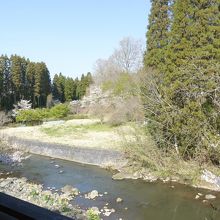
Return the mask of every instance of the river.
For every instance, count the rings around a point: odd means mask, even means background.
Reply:
[[[149,183],[139,180],[124,180],[116,181],[111,178],[112,174],[111,172],[100,168],[96,166],[86,165],[68,161],[35,155],[31,155],[31,157],[23,161],[22,165],[11,167],[0,164],[1,171],[12,171],[15,176],[28,178],[28,180],[43,184],[45,188],[52,187],[59,189],[67,184],[78,188],[82,195],[91,191],[96,190],[104,196],[98,197],[95,201],[86,199],[82,196],[78,196],[74,202],[82,208],[86,208],[95,206],[101,209],[108,203],[107,207],[115,209],[115,213],[112,213],[109,217],[101,216],[104,219],[114,220],[122,218],[124,220],[220,220],[220,194],[211,192],[207,190],[197,189],[185,185],[170,183],[163,183],[159,182],[155,183]],[[211,202],[216,209],[213,209],[209,203],[202,203],[203,198],[196,200],[195,197],[198,192],[205,194],[211,193],[216,195],[218,197]],[[123,203],[117,203],[116,200],[117,196],[123,199]],[[107,195],[103,193],[107,191]],[[60,165],[58,167],[54,165]]]

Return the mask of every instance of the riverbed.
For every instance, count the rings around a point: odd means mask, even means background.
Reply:
[[[42,184],[46,188],[57,190],[68,184],[78,188],[81,193],[73,202],[77,204],[84,209],[96,206],[100,211],[104,207],[116,210],[109,217],[101,215],[102,219],[111,220],[121,219],[125,220],[201,220],[220,220],[220,194],[216,192],[212,192],[207,190],[193,188],[188,186],[172,183],[164,183],[160,182],[152,183],[148,183],[141,180],[119,180],[121,181],[112,180],[112,172],[106,170],[93,165],[85,165],[73,162],[36,155],[31,155],[28,159],[24,160],[19,166],[9,166],[0,164],[1,172],[7,172],[12,171],[12,175],[19,177],[25,177],[31,181]],[[85,199],[84,195],[93,190],[97,190],[102,195],[93,200]],[[204,202],[204,195],[210,193],[216,196],[216,199]],[[119,196],[123,201],[119,203],[115,202]],[[198,193],[202,194],[198,199],[194,199]]]

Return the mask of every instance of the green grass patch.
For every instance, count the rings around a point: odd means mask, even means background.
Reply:
[[[79,136],[91,131],[96,132],[101,132],[114,131],[114,127],[111,126],[107,124],[95,123],[94,124],[78,125],[61,125],[50,127],[42,127],[41,130],[43,132],[49,136],[54,137],[59,137],[71,135],[75,135],[79,137]]]

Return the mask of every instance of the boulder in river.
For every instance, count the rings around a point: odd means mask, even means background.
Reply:
[[[124,202],[123,201],[123,199],[119,197],[116,199],[117,204],[118,203]]]
[[[102,208],[104,209],[103,215],[108,217],[109,216],[116,211],[115,210],[115,209]]]
[[[203,170],[201,177],[201,180],[204,181],[209,184],[212,184],[213,188],[217,189],[215,190],[220,190],[220,176],[217,176],[211,172],[207,170]]]
[[[62,189],[61,187],[61,191],[65,194],[75,196],[79,195],[79,190],[78,189],[73,187],[74,186],[68,185],[64,186]]]
[[[217,198],[216,197],[216,196],[211,194],[207,194],[206,196],[205,194],[205,199],[208,200]]]
[[[98,197],[98,195],[99,195],[97,190],[92,190],[91,192],[85,195],[85,198],[90,199],[96,199],[94,198]]]

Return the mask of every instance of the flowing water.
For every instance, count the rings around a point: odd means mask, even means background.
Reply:
[[[101,216],[104,220],[106,219],[115,220],[120,218],[128,220],[220,220],[220,194],[211,192],[218,197],[211,203],[215,208],[214,210],[209,203],[203,203],[204,196],[197,200],[195,198],[198,192],[205,194],[211,193],[210,191],[192,188],[184,185],[169,183],[149,183],[139,180],[124,180],[116,181],[111,179],[112,173],[98,167],[89,165],[84,165],[72,162],[40,156],[32,155],[30,158],[24,161],[22,166],[10,167],[1,165],[0,167],[2,171],[13,171],[14,175],[27,177],[29,180],[43,184],[45,188],[50,187],[54,187],[58,189],[68,184],[78,188],[82,195],[91,191],[95,190],[104,195],[94,200],[90,200],[86,199],[82,196],[77,197],[74,203],[78,204],[81,208],[86,208],[94,206],[99,207],[101,210],[105,205],[109,208],[117,210],[108,217]],[[117,196],[123,199],[123,203],[117,203],[116,200]],[[59,165],[58,169],[55,165]],[[59,173],[62,169],[63,173]],[[103,193],[107,191],[107,195]]]

